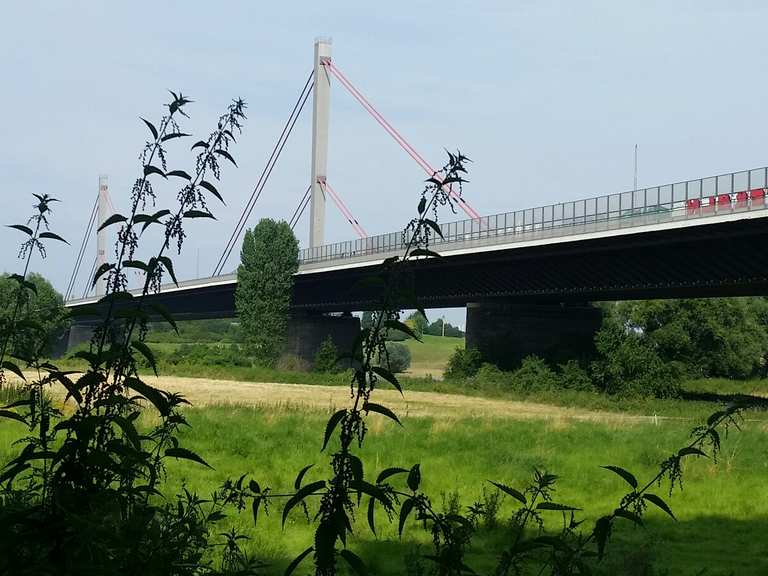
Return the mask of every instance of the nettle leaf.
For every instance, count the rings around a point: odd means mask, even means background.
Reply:
[[[45,232],[40,233],[39,238],[50,239],[57,240],[68,244],[70,243],[60,236],[54,233],[47,231]]]
[[[637,489],[638,483],[634,475],[628,471],[618,466],[609,465],[607,466],[600,466],[603,468],[611,471],[620,476],[634,489]]]
[[[371,366],[371,370],[379,376],[389,382],[403,395],[403,391],[399,382],[393,373],[385,368],[380,366]]]
[[[655,494],[651,493],[643,493],[643,499],[648,501],[654,504],[670,516],[673,520],[677,520],[670,508],[664,500]]]
[[[2,362],[2,368],[8,370],[17,376],[23,381],[27,381],[23,374],[20,368],[14,363],[10,361],[6,360]]]
[[[214,185],[207,181],[202,180],[199,185],[210,192],[218,199],[224,204],[226,204],[218,191]]]
[[[411,490],[415,492],[418,488],[421,480],[420,466],[417,462],[410,470],[407,479],[407,484]]]
[[[499,490],[521,502],[523,505],[527,505],[527,500],[524,494],[517,490],[513,488],[503,484],[492,481],[488,481],[492,484],[498,488]]]
[[[195,453],[187,449],[179,447],[173,447],[165,449],[165,457],[172,457],[189,460],[199,463],[209,468],[209,469],[213,469],[204,459]]]
[[[173,263],[169,257],[165,256],[159,256],[159,260],[163,265],[166,269],[171,277],[175,285],[178,286],[178,282],[174,272]]]
[[[189,210],[183,213],[183,218],[207,218],[216,219],[210,212],[198,210]]]
[[[347,563],[353,571],[355,573],[359,576],[367,576],[368,572],[367,568],[361,558],[347,549],[342,549],[339,554]]]
[[[404,526],[408,517],[414,508],[415,504],[413,499],[409,498],[403,502],[400,512],[399,519],[398,527],[399,535],[401,538]]]
[[[135,268],[147,272],[148,268],[147,264],[140,260],[127,260],[123,262],[123,267],[130,268]]]
[[[112,263],[103,263],[97,270],[94,276],[92,283],[92,287],[94,287],[98,281],[99,278],[107,272],[116,266]]]
[[[8,410],[0,410],[0,418],[5,418],[17,421],[27,425],[27,421],[20,415],[15,412]]]
[[[186,172],[182,170],[174,170],[166,173],[166,176],[173,176],[182,178],[191,181],[192,177]]]
[[[227,159],[237,167],[237,165],[233,157],[226,150],[221,149],[213,150],[215,151],[213,152]]]
[[[296,478],[294,483],[294,487],[296,490],[300,489],[302,481],[308,470],[314,466],[314,464],[310,464],[301,469]]]
[[[284,576],[290,576],[304,559],[307,556],[314,551],[314,547],[310,547],[293,559],[284,572]]]
[[[150,304],[149,308],[153,310],[165,320],[174,330],[177,334],[179,333],[177,324],[175,320],[169,311],[164,305],[160,304]]]
[[[125,216],[116,213],[111,216],[105,221],[101,224],[97,230],[100,231],[105,228],[113,224],[127,221],[127,218]]]
[[[683,457],[689,455],[703,456],[708,458],[708,455],[700,449],[695,447],[686,447],[678,450],[678,456]]]
[[[23,232],[30,236],[33,236],[33,230],[27,226],[18,224],[14,224],[12,225],[8,225],[9,228],[12,228]]]
[[[309,484],[300,489],[290,498],[283,509],[282,520],[283,527],[290,511],[292,509],[299,503],[305,499],[308,495],[312,494],[325,487],[326,484],[324,480],[320,480]]]
[[[418,248],[411,251],[409,255],[415,257],[422,256],[438,258],[443,258],[440,254],[431,250],[423,248]]]
[[[642,519],[636,514],[627,510],[621,508],[617,508],[614,512],[614,516],[624,518],[631,521],[639,526],[643,526]]]
[[[125,385],[137,392],[155,406],[156,409],[163,415],[168,415],[170,407],[168,400],[162,391],[151,386],[136,378],[125,378]]]
[[[552,502],[540,502],[535,508],[539,510],[564,511],[576,511],[581,509],[579,508]]]
[[[322,452],[326,447],[337,425],[343,420],[347,413],[347,409],[342,409],[333,414],[329,419],[326,426],[323,444],[321,450]]]
[[[611,534],[612,528],[612,520],[610,516],[603,516],[596,521],[593,532],[598,548],[598,557],[601,561],[604,555],[605,547]]]
[[[444,238],[442,231],[438,224],[434,221],[426,218],[423,220],[425,224],[427,224],[440,238]]]
[[[393,420],[402,426],[402,424],[394,412],[393,412],[388,408],[382,405],[374,403],[367,402],[363,405],[363,409],[369,412],[374,412],[385,416]]]
[[[407,469],[399,467],[390,467],[380,472],[375,483],[380,484],[390,477],[396,474],[403,473],[407,473],[408,471]]]
[[[145,358],[156,375],[158,374],[155,357],[152,351],[146,343],[140,340],[132,340],[131,346],[141,353]]]
[[[140,437],[132,421],[119,415],[113,417],[115,422],[123,431],[130,442],[136,450],[141,450],[141,442]]]
[[[179,132],[172,132],[162,137],[161,142],[165,142],[172,139],[186,137],[190,136],[190,134]]]
[[[417,341],[421,341],[421,340],[412,329],[411,327],[404,323],[398,320],[388,320],[383,324],[387,328],[398,330],[406,334]]]
[[[158,132],[154,125],[150,122],[144,118],[140,118],[146,125],[149,129],[152,134],[154,139],[157,140],[158,136]]]
[[[207,149],[210,145],[206,142],[201,140],[192,145],[191,150],[192,150],[198,147],[203,147],[201,148]]]
[[[376,499],[372,497],[368,501],[367,516],[367,521],[372,533],[376,536],[375,523],[375,505]]]
[[[419,202],[417,209],[419,214],[423,214],[426,208],[426,197],[422,197]]]
[[[151,174],[157,174],[166,179],[166,174],[159,168],[155,166],[151,165],[145,165],[143,170],[145,178]]]

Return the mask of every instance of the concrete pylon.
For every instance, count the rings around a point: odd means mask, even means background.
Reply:
[[[331,55],[331,39],[319,38],[314,42],[314,69],[312,151],[311,178],[310,227],[309,247],[321,246],[324,242],[325,206],[325,193],[321,184],[325,182],[327,174],[328,129],[329,115],[330,91],[330,75],[323,62],[330,61]]]
[[[108,177],[105,175],[99,175],[99,188],[97,206],[97,254],[95,271],[98,271],[102,265],[107,262],[106,254],[107,248],[107,233],[106,229],[99,230],[102,224],[109,218],[108,201]],[[98,280],[95,287],[95,294],[102,297],[106,292],[106,287],[107,275],[103,274]]]

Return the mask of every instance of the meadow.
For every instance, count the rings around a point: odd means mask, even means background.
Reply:
[[[662,459],[684,444],[701,406],[685,417],[638,421],[615,420],[595,411],[593,420],[581,421],[555,410],[532,418],[466,415],[403,416],[403,428],[372,415],[371,430],[361,455],[368,475],[374,475],[384,468],[422,463],[423,486],[440,508],[457,499],[463,507],[492,493],[490,479],[523,489],[535,467],[561,476],[554,500],[583,508],[586,526],[615,507],[625,490],[622,480],[599,466],[613,464],[629,469],[640,479],[652,477]],[[729,433],[718,461],[692,457],[685,464],[684,490],[675,489],[668,501],[677,517],[677,523],[656,509],[648,512],[645,528],[635,528],[627,522],[618,525],[609,555],[598,568],[597,574],[649,575],[653,574],[760,575],[768,573],[768,457],[768,417],[764,412],[750,411],[740,431]],[[328,476],[327,454],[320,454],[322,433],[330,408],[284,402],[270,404],[265,397],[264,403],[205,405],[186,410],[191,427],[181,438],[182,444],[202,455],[215,470],[186,462],[171,462],[165,492],[170,494],[184,486],[205,496],[225,480],[247,473],[276,492],[289,491],[298,469],[315,463],[304,482]],[[268,517],[261,516],[255,529],[249,510],[223,520],[222,529],[233,523],[251,538],[245,547],[254,555],[270,563],[268,574],[280,574],[291,558],[311,544],[311,529],[299,508],[291,513],[284,531],[280,527],[281,506],[275,502]],[[415,554],[429,552],[429,536],[412,520],[402,542],[382,512],[377,518],[378,538],[367,529],[364,507],[355,522],[356,536],[348,545],[366,559],[373,574],[406,574]],[[515,507],[508,499],[502,501],[497,526],[480,529],[468,558],[478,573],[489,573],[507,534],[504,528]],[[4,420],[0,425],[0,460],[6,461],[15,450],[13,441],[25,433],[22,425]],[[666,497],[666,485],[656,491]],[[292,387],[283,386],[289,399]],[[562,521],[555,512],[551,522]]]

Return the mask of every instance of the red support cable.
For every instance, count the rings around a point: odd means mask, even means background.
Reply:
[[[342,214],[347,220],[361,239],[366,237],[367,235],[341,199],[329,185],[326,181],[320,180],[319,182],[324,192],[328,193],[334,203]]]
[[[333,196],[335,196],[342,208],[345,212],[347,216],[354,224],[358,230],[361,235],[361,239],[367,237],[368,235],[363,228],[357,219],[353,215],[351,211],[337,192],[330,187],[326,180],[323,184]]]
[[[438,175],[438,173],[405,139],[373,106],[332,62],[329,60],[323,63],[327,68],[340,82],[350,93],[403,149],[409,154],[430,177]],[[480,215],[449,185],[447,188],[447,192],[472,219],[479,219]]]

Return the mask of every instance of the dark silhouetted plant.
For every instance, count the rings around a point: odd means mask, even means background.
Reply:
[[[176,123],[190,101],[175,93],[158,125],[143,120],[152,135],[141,156],[141,172],[132,189],[130,214],[113,214],[101,227],[120,225],[114,260],[98,268],[92,282],[107,275],[107,293],[95,306],[79,308],[77,314],[99,322],[89,348],[74,354],[89,364],[83,374],[64,371],[38,357],[24,358],[25,365],[38,376],[26,385],[27,396],[3,408],[0,416],[18,421],[29,427],[29,435],[21,440],[19,453],[0,471],[0,573],[27,574],[137,574],[152,575],[255,574],[261,565],[241,552],[237,533],[224,534],[220,566],[215,568],[208,554],[215,542],[210,528],[225,515],[224,508],[237,504],[243,480],[227,483],[205,500],[185,489],[174,498],[165,499],[159,491],[165,478],[165,463],[170,457],[208,466],[200,456],[180,445],[177,432],[188,425],[180,409],[187,403],[180,395],[156,389],[143,380],[138,369],[142,362],[156,370],[156,360],[145,340],[149,319],[162,318],[175,328],[175,322],[166,310],[148,301],[148,296],[158,289],[166,273],[176,282],[171,258],[166,254],[173,245],[179,252],[186,236],[183,223],[190,218],[213,218],[206,202],[207,194],[222,199],[214,183],[221,175],[220,158],[235,163],[229,149],[244,120],[245,102],[234,100],[209,137],[194,144],[191,149],[199,151],[191,171],[167,169],[166,144],[187,138]],[[22,246],[22,257],[35,248],[42,250],[41,238],[60,238],[38,231],[47,214],[48,197],[42,197],[35,229],[16,226],[31,237]],[[182,182],[174,207],[157,210],[154,183],[178,178]],[[137,256],[142,233],[152,226],[162,229],[161,246],[146,262]],[[127,272],[133,268],[144,273],[144,283],[137,296],[128,291]],[[55,383],[67,391],[65,410],[53,404],[45,390]],[[137,422],[148,405],[157,413],[141,430]],[[5,343],[15,333],[3,333]],[[20,283],[28,289],[22,274]]]

